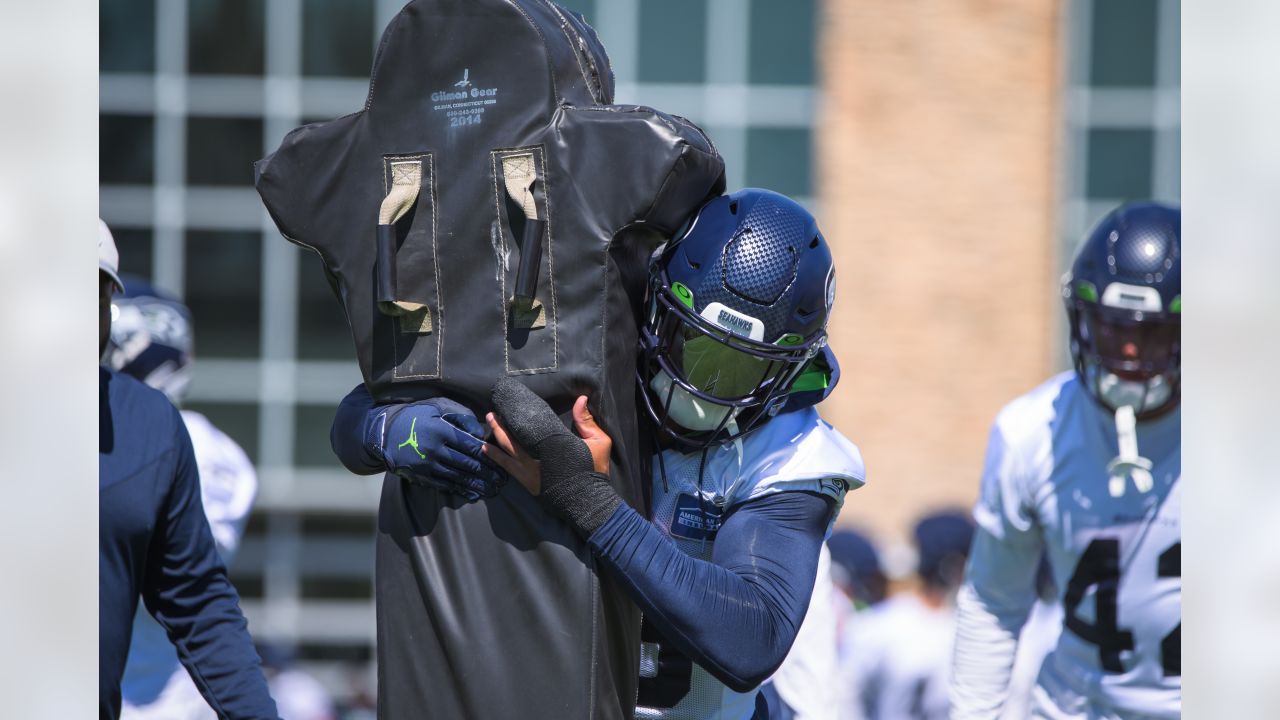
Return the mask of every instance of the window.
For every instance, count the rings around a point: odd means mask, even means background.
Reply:
[[[663,83],[696,83],[706,80],[706,56],[707,10],[706,0],[645,0],[640,6],[639,44],[642,49],[639,59],[638,76],[642,82]]]
[[[188,38],[189,42],[188,71],[193,74],[241,75],[261,75],[264,70],[264,0],[188,0]]]
[[[302,73],[309,76],[333,76],[367,78],[371,70],[374,51],[373,4],[368,2],[355,2],[351,0],[308,0],[303,4]]]
[[[262,157],[263,120],[255,118],[224,118],[192,117],[187,120],[187,183],[195,185],[232,185],[253,186],[253,163]]]
[[[1148,129],[1091,129],[1088,134],[1088,152],[1087,198],[1095,199],[1123,201],[1147,199],[1152,193],[1153,132]]]
[[[333,398],[332,404],[318,405],[299,405],[295,407],[294,451],[293,455],[294,465],[301,467],[325,467],[342,468],[329,443],[329,435],[335,413],[342,396]]]
[[[110,230],[119,252],[121,273],[139,277],[153,282],[153,232],[149,229],[112,226]],[[126,286],[129,281],[125,278]]]
[[[258,462],[258,447],[259,413],[257,404],[191,401],[184,404],[184,408],[203,414],[218,428],[234,440],[246,453],[253,464]],[[202,356],[202,328],[197,324],[195,337],[197,358],[197,364]],[[193,384],[198,384],[200,374],[197,369],[194,376]]]
[[[354,351],[350,331],[344,317],[344,312],[326,280],[322,262],[316,253],[299,249],[300,259],[298,294],[298,337],[297,354],[301,359],[351,360]]]
[[[805,197],[811,194],[811,177],[812,131],[806,128],[758,128],[748,130],[747,185],[766,188],[793,197]]]
[[[101,72],[136,73],[152,72],[155,67],[155,0],[114,0],[99,4],[99,64]]]
[[[789,0],[783,3],[772,0],[752,0],[750,4],[750,78],[753,83],[810,85],[814,82],[816,54],[812,50],[816,44],[816,0]]]
[[[99,127],[100,141],[99,145],[100,161],[99,179],[102,184],[147,184],[154,180],[154,119],[148,115],[100,115]]]
[[[261,344],[261,305],[262,257],[260,233],[225,231],[188,231],[186,247],[185,299],[192,313],[196,334],[197,352],[200,357],[250,358],[259,355]]]
[[[1156,78],[1157,0],[1123,0],[1119,2],[1094,2],[1091,35],[1090,84],[1101,87],[1130,87],[1155,85]]]

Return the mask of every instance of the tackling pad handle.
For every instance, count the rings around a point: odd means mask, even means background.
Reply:
[[[395,248],[396,237],[395,226],[390,224],[379,224],[377,228],[376,245],[376,300],[381,305],[395,302],[397,293],[396,255]]]
[[[523,230],[519,264],[517,269],[514,293],[515,298],[532,303],[536,292],[542,252],[542,241],[547,221],[541,219],[527,218]]]
[[[535,188],[539,179],[534,151],[503,155],[501,161],[504,184],[508,197],[522,209],[525,219],[522,231],[520,252],[515,274],[515,284],[509,303],[509,322],[513,327],[528,330],[546,327],[545,307],[535,298],[542,259],[542,241],[547,229],[547,220],[539,217]]]
[[[383,314],[400,318],[400,331],[408,333],[430,333],[433,327],[429,310],[424,304],[398,299],[396,259],[396,223],[404,217],[417,202],[422,185],[422,158],[415,158],[411,160],[398,160],[390,162],[391,184],[379,210],[379,218],[376,233],[375,277],[377,306]]]

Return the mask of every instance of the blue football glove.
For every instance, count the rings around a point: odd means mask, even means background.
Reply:
[[[498,494],[507,477],[482,455],[484,428],[472,412],[457,402],[441,397],[418,402],[377,407],[371,412],[366,429],[366,449],[374,457],[381,458],[389,471],[409,481],[464,496],[473,501]]]

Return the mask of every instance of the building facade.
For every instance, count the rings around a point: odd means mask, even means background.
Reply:
[[[998,406],[1064,364],[1056,279],[1082,230],[1122,198],[1178,196],[1178,6],[1176,0],[989,0],[966,3],[896,3],[843,0],[569,0],[597,29],[613,60],[619,102],[646,104],[689,117],[706,129],[726,159],[729,187],[763,186],[792,195],[814,210],[837,255],[840,288],[831,331],[845,370],[841,388],[822,412],[864,448],[872,481],[847,504],[843,520],[870,527],[885,540],[901,536],[908,521],[928,506],[972,501],[987,427]],[[252,188],[252,164],[299,124],[337,117],[361,107],[380,31],[402,4],[397,0],[115,0],[100,5],[100,212],[118,238],[122,267],[184,297],[196,320],[196,369],[188,406],[204,413],[245,447],[261,474],[260,496],[232,573],[256,638],[294,645],[305,664],[340,689],[373,658],[372,543],[380,479],[351,476],[329,451],[328,430],[336,402],[360,380],[345,323],[315,257],[281,240]]]
[[[989,426],[1003,404],[1069,365],[1059,283],[1082,236],[1103,215],[1122,201],[1151,198],[1176,202],[1179,196],[1179,5],[1177,0],[993,0],[977,3],[882,3],[863,0],[830,0],[823,7],[821,30],[822,108],[817,139],[817,204],[824,229],[836,249],[839,288],[831,336],[844,370],[840,387],[823,408],[824,415],[859,443],[868,462],[869,484],[851,499],[841,519],[872,529],[883,541],[902,543],[920,512],[942,506],[969,506],[975,500]]]

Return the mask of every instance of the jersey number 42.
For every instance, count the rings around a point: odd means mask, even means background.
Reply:
[[[1134,639],[1131,631],[1120,628],[1118,624],[1118,593],[1121,580],[1120,543],[1118,538],[1097,538],[1090,543],[1082,555],[1068,584],[1064,598],[1065,627],[1083,640],[1099,647],[1101,665],[1107,672],[1116,673],[1124,672],[1121,657],[1121,651],[1134,650]],[[1180,623],[1161,641],[1161,663],[1164,676],[1180,676]],[[1157,559],[1156,577],[1180,577],[1180,541],[1166,549]],[[1096,619],[1092,624],[1078,616],[1077,610],[1089,588],[1096,586]]]

